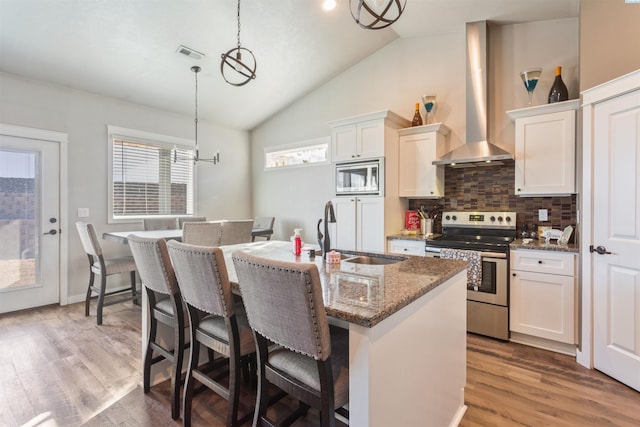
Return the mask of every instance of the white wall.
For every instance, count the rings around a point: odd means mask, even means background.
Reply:
[[[140,229],[140,223],[128,224],[107,224],[108,189],[107,124],[189,139],[194,139],[193,117],[175,114],[46,83],[27,80],[10,74],[0,73],[0,122],[68,133],[68,170],[61,172],[68,175],[68,206],[69,218],[61,218],[62,231],[68,233],[68,293],[70,302],[83,300],[88,280],[87,261],[75,229],[77,207],[90,208],[90,217],[81,220],[93,222],[98,232]],[[231,129],[210,123],[200,117],[199,124],[199,143],[204,156],[219,149],[222,163],[215,165],[202,163],[198,165],[197,214],[213,219],[251,218],[249,147],[247,132]],[[104,242],[103,247],[107,255],[127,252],[128,248],[109,242]]]
[[[465,27],[461,26],[450,33],[424,38],[399,39],[334,78],[321,87],[305,96],[252,131],[251,139],[251,160],[254,214],[276,216],[274,237],[288,239],[295,227],[303,228],[303,241],[316,242],[316,222],[322,215],[325,202],[332,197],[331,185],[332,171],[331,166],[321,166],[264,172],[263,167],[263,154],[266,147],[330,135],[328,121],[381,110],[389,109],[409,119],[413,116],[415,102],[419,102],[422,94],[436,94],[438,105],[436,118],[451,128],[451,142],[454,147],[465,142]],[[546,103],[546,97],[554,77],[554,66],[563,65],[563,78],[569,89],[570,97],[577,97],[578,35],[577,19],[510,25],[490,28],[491,46],[491,64],[494,69],[494,80],[490,78],[491,108],[493,116],[491,123],[494,142],[511,152],[514,150],[514,128],[504,111],[527,106],[527,93],[518,73],[527,67],[538,66],[543,67],[543,75],[535,94],[535,104]]]

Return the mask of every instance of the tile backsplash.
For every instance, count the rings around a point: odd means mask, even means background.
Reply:
[[[428,200],[413,199],[409,200],[409,209],[416,209],[423,205],[427,208],[435,205],[442,204],[445,211],[453,210],[464,211],[513,211],[517,213],[517,227],[518,233],[522,228],[523,223],[527,223],[530,231],[532,224],[550,227],[563,230],[567,225],[577,226],[577,208],[576,195],[557,197],[520,197],[515,195],[515,169],[513,161],[509,161],[504,164],[469,168],[459,168],[445,167],[445,198],[438,200]],[[548,221],[538,221],[538,209],[548,209]],[[436,230],[440,232],[440,220],[436,224]]]

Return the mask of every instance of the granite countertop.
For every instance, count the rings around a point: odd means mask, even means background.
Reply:
[[[562,244],[556,243],[555,240],[549,243],[545,243],[545,239],[533,239],[528,243],[524,243],[523,239],[517,239],[510,244],[510,249],[526,249],[539,250],[554,251],[575,253],[579,253],[579,248],[577,244],[573,243]]]
[[[433,234],[429,236],[428,236],[421,234],[411,234],[405,235],[398,233],[399,234],[391,235],[387,236],[387,240],[413,240],[420,241],[431,240],[436,238],[440,236],[440,234]]]
[[[314,263],[318,267],[323,289],[323,298],[327,314],[337,319],[367,327],[372,327],[438,286],[466,268],[468,262],[416,256],[383,255],[389,258],[407,258],[394,264],[380,265],[360,264],[342,261],[338,264],[326,264],[321,256],[310,258],[308,254],[297,256],[292,253],[290,242],[270,240],[236,245],[222,246],[230,280],[234,289],[238,290],[237,279],[231,255],[235,250],[242,250],[255,255],[276,260]],[[368,255],[362,252],[348,251],[349,254]]]

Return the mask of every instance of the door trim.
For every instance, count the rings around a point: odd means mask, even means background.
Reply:
[[[61,230],[59,244],[59,300],[60,305],[66,305],[68,301],[68,220],[68,134],[63,132],[34,128],[3,123],[0,123],[0,135],[36,139],[58,143],[59,145],[60,194],[59,207],[60,211],[59,220]]]
[[[640,88],[640,71],[635,71],[581,92],[583,102],[582,107],[582,127],[583,131],[582,140],[582,172],[580,212],[578,220],[581,224],[582,236],[580,240],[581,277],[580,296],[581,307],[579,321],[581,327],[580,344],[576,359],[578,363],[593,370],[594,362],[593,291],[593,255],[589,250],[589,246],[594,244],[593,239],[594,234],[593,213],[594,204],[593,195],[594,176],[593,171],[594,163],[593,118],[595,105],[615,97]]]

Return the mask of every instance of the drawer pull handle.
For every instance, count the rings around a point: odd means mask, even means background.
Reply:
[[[542,260],[538,260],[538,264],[542,264],[544,262]]]

